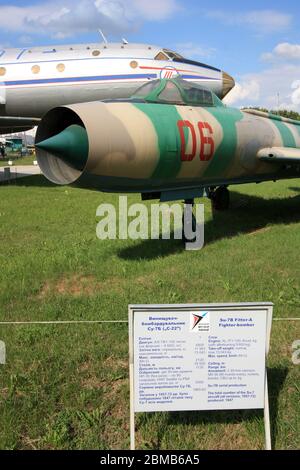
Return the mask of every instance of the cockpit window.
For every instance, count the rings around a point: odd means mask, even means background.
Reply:
[[[179,90],[176,85],[172,82],[168,81],[164,89],[159,95],[158,97],[159,101],[172,104],[180,104],[184,105],[185,104]]]
[[[186,64],[204,68],[218,72],[222,71],[221,70],[215,67],[196,61],[183,58],[184,57],[178,58],[176,57],[172,60],[175,62]]]
[[[157,80],[152,80],[139,88],[134,95],[135,97],[139,98],[143,98],[149,95],[153,90],[159,86],[161,81],[159,79]]]
[[[154,59],[154,60],[167,61],[169,60],[169,57],[165,54],[163,53],[165,52],[160,51],[156,56]]]
[[[179,54],[173,51],[165,49],[163,49],[163,51],[169,58],[173,60],[178,59],[176,60],[184,59],[182,58],[184,57]]]
[[[180,85],[188,103],[191,104],[205,106],[213,106],[214,104],[212,92],[204,87],[195,85],[180,79]]]

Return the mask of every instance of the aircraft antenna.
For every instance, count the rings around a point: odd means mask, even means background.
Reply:
[[[107,44],[108,44],[107,38],[105,36],[102,30],[99,28],[98,30],[102,37],[106,45]]]

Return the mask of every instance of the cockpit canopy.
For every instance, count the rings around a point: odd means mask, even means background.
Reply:
[[[219,106],[224,106],[217,96],[208,89],[198,84],[187,81],[179,77],[171,79],[159,79],[148,82],[150,83],[145,84],[139,88],[132,98],[135,99],[142,100],[149,103],[153,103],[177,105],[185,105],[206,107]]]

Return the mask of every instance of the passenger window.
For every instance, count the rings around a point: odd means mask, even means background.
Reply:
[[[62,64],[58,64],[57,67],[56,66],[58,72],[64,72],[65,70],[65,65],[61,63]]]
[[[131,61],[130,64],[131,68],[135,69],[136,68],[138,67],[138,62],[136,61]]]
[[[6,73],[6,68],[2,67],[0,67],[0,76],[4,76]]]
[[[36,65],[34,65],[31,70],[32,70],[33,75],[34,74],[38,74],[40,71],[40,66]]]

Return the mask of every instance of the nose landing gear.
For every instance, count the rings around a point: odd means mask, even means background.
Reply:
[[[214,188],[209,188],[208,195],[209,199],[211,199],[212,204],[212,208],[217,211],[224,211],[229,209],[230,203],[230,193],[227,187],[225,186],[221,186],[216,189]]]

